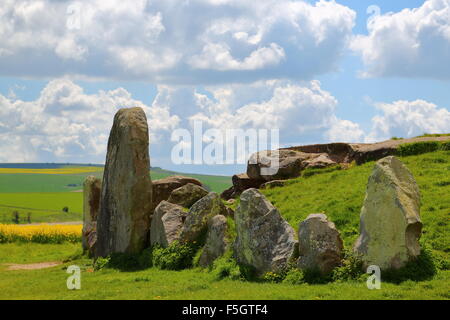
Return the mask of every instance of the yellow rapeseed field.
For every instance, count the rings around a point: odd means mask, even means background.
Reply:
[[[22,173],[35,174],[79,174],[84,173],[99,172],[104,169],[101,167],[61,167],[63,168],[51,169],[36,169],[14,168],[0,168],[0,174],[18,174]]]
[[[82,225],[50,225],[46,224],[38,225],[22,225],[0,224],[0,243],[23,242],[48,243],[76,242],[81,240]]]

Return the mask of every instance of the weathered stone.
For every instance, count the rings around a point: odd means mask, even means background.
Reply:
[[[294,230],[281,216],[278,210],[256,189],[249,189],[242,193],[239,205],[235,213],[235,218],[237,238],[235,242],[234,251],[236,257],[239,262],[243,264],[253,266],[259,275],[269,271],[276,272],[283,270],[294,256],[296,245],[294,238]]]
[[[89,231],[91,233],[93,223],[97,221],[97,217],[99,212],[100,205],[101,189],[101,180],[93,176],[88,176],[85,180],[83,186],[83,219],[82,240],[82,244],[83,250],[89,250],[89,245],[87,237]]]
[[[226,215],[227,211],[225,206],[222,202],[219,195],[217,193],[211,192],[206,196],[199,200],[191,207],[184,223],[180,237],[181,241],[188,242],[198,241],[202,236],[206,233],[207,229],[208,220],[212,217],[218,215]]]
[[[263,151],[253,154],[250,158],[247,165],[247,174],[250,179],[267,181],[278,180],[283,180],[298,177],[303,169],[307,166],[304,161],[318,156],[317,155],[289,150],[282,150],[268,151]]]
[[[248,189],[253,188],[258,188],[266,181],[261,179],[256,179],[250,178],[246,173],[237,174],[232,176],[232,180],[233,186],[221,193],[221,197],[226,200],[227,200],[239,197],[242,192]]]
[[[331,159],[330,158],[328,154],[320,154],[316,156],[318,157],[314,157],[310,159],[304,161],[305,168],[309,168],[318,169],[329,167],[337,164],[336,162]]]
[[[227,204],[232,205],[237,201],[234,199],[229,199],[228,201],[227,199]]]
[[[147,118],[142,108],[119,109],[115,116],[109,139],[102,187],[100,211],[97,224],[97,255],[106,256],[112,253],[119,252],[138,253],[148,245],[149,237],[152,191],[152,186],[150,176],[149,144]]]
[[[150,239],[151,245],[158,244],[165,248],[169,246],[173,242],[179,239],[181,230],[187,213],[183,211],[183,207],[166,201],[162,201],[156,208],[152,218],[150,233]]]
[[[226,207],[227,214],[225,215],[228,217],[230,217],[234,219],[234,216],[235,212],[232,208],[228,207]]]
[[[183,186],[189,183],[200,186],[203,184],[198,180],[193,178],[182,176],[172,176],[169,177],[153,181],[152,209],[152,213],[154,210],[161,201],[165,200],[167,201],[174,190]]]
[[[286,149],[306,153],[321,155],[325,154],[330,160],[336,163],[349,163],[353,161],[354,152],[359,145],[355,144],[343,143],[329,143],[327,144],[321,144],[309,145],[293,147],[286,148]]]
[[[174,190],[173,190],[168,200],[168,202],[176,204],[186,208],[190,208],[193,204],[208,194],[208,191],[202,187],[192,183],[187,184]]]
[[[360,217],[360,236],[355,245],[355,251],[360,254],[365,266],[376,265],[383,269],[397,269],[403,266],[408,262],[420,255],[419,239],[421,235],[422,225],[420,217],[420,196],[419,189],[413,176],[403,163],[394,156],[389,156],[378,161],[369,179],[365,198]]]
[[[226,237],[227,227],[228,229],[226,216],[220,215],[216,215],[209,220],[208,225],[208,230],[204,248],[203,249],[199,261],[200,266],[205,267],[209,266],[218,258],[223,255],[227,248],[228,242]]]
[[[286,185],[287,184],[287,180],[275,180],[267,182],[262,185],[261,185],[260,189],[270,189],[278,187],[282,187]]]
[[[341,239],[339,231],[335,227],[334,223],[330,222],[325,214],[310,214],[299,226],[299,232],[298,236],[299,240],[299,254],[298,267],[303,270],[316,270],[324,275],[330,273],[334,268],[338,267],[341,263],[343,252],[343,243]]]
[[[97,222],[94,221],[85,229],[84,234],[86,239],[87,251],[91,257],[92,257],[96,256],[95,251],[96,253],[97,233]]]

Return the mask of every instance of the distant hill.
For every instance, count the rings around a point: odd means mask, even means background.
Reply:
[[[87,172],[72,174],[47,174],[43,170],[43,174],[29,173],[0,173],[0,193],[29,192],[66,192],[80,189],[85,177],[92,174],[98,177],[102,177],[102,171],[95,170],[97,172]],[[151,170],[152,181],[174,175],[182,175],[192,177],[199,180],[211,191],[220,193],[231,186],[231,177],[227,176],[221,176],[181,173],[162,169],[154,166]],[[84,168],[89,167],[104,167],[100,164],[45,163],[0,163],[0,169],[31,169],[40,170],[73,168],[80,167]]]

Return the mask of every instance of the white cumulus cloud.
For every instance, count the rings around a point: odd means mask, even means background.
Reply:
[[[316,75],[336,70],[338,61],[348,44],[356,15],[354,11],[333,1],[321,0],[312,5],[305,1],[283,0],[238,1],[174,0],[139,0],[127,2],[116,0],[80,0],[75,2],[68,0],[3,0],[0,9],[0,76],[55,78],[69,75],[95,79],[140,80],[170,84],[199,84],[225,82],[251,82],[261,79],[281,78],[310,79]]]
[[[444,108],[440,108],[434,104],[423,100],[409,101],[404,101],[400,100],[392,103],[378,103],[374,106],[382,113],[372,118],[373,127],[366,139],[368,142],[385,140],[395,136],[406,138],[418,136],[427,133],[450,133],[450,111]]]
[[[352,49],[361,55],[367,69],[362,74],[369,77],[386,76],[417,77],[450,80],[450,0],[427,0],[421,7],[413,9],[405,9],[396,13],[388,13],[374,17],[368,24],[369,35],[359,35],[354,38],[351,45]]]
[[[114,115],[119,108],[137,106],[142,107],[147,115],[152,143],[157,145],[164,133],[169,132],[178,124],[179,118],[171,114],[168,109],[154,105],[150,106],[132,98],[129,92],[122,88],[109,91],[100,91],[95,94],[86,94],[81,87],[69,80],[63,79],[57,79],[48,83],[36,100],[30,101],[23,101],[19,99],[13,99],[0,95],[0,143],[2,147],[0,154],[0,162],[60,161],[65,162],[104,162],[108,137]]]
[[[201,121],[205,130],[210,128],[222,130],[231,129],[279,129],[280,135],[280,143],[284,145],[292,145],[301,143],[326,142],[336,139],[344,141],[356,141],[362,138],[362,131],[357,124],[347,120],[341,120],[335,115],[338,102],[330,93],[321,88],[319,81],[263,80],[248,84],[233,84],[210,86],[206,87],[201,90],[195,87],[158,87],[157,104],[167,106],[183,119],[181,125],[188,129],[192,127],[195,121]]]

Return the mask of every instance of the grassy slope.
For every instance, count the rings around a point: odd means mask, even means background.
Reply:
[[[278,207],[281,213],[296,230],[300,222],[312,213],[325,212],[340,231],[346,246],[350,247],[357,238],[359,231],[359,214],[364,198],[367,182],[375,163],[372,162],[346,170],[342,170],[314,175],[307,178],[299,178],[291,181],[291,184],[285,187],[262,191],[274,205]],[[450,258],[450,223],[450,151],[440,151],[417,156],[403,157],[401,159],[413,174],[419,186],[422,198],[421,215],[424,226],[422,240],[431,245],[433,249],[445,254]]]
[[[318,299],[450,299],[448,284],[450,277],[450,271],[439,273],[434,279],[417,283],[408,281],[398,285],[383,282],[381,290],[368,290],[364,282],[333,283],[325,285],[295,285],[247,282],[227,280],[216,281],[211,274],[197,269],[178,271],[163,271],[152,268],[147,270],[135,272],[126,272],[110,269],[92,272],[90,259],[77,258],[60,266],[48,269],[29,271],[7,271],[3,263],[32,263],[48,261],[62,261],[81,252],[79,245],[65,244],[61,245],[17,244],[2,244],[0,250],[0,299],[206,299],[284,299],[289,300]],[[67,275],[64,268],[69,265],[79,265],[82,269],[81,290],[69,291],[66,287]]]

